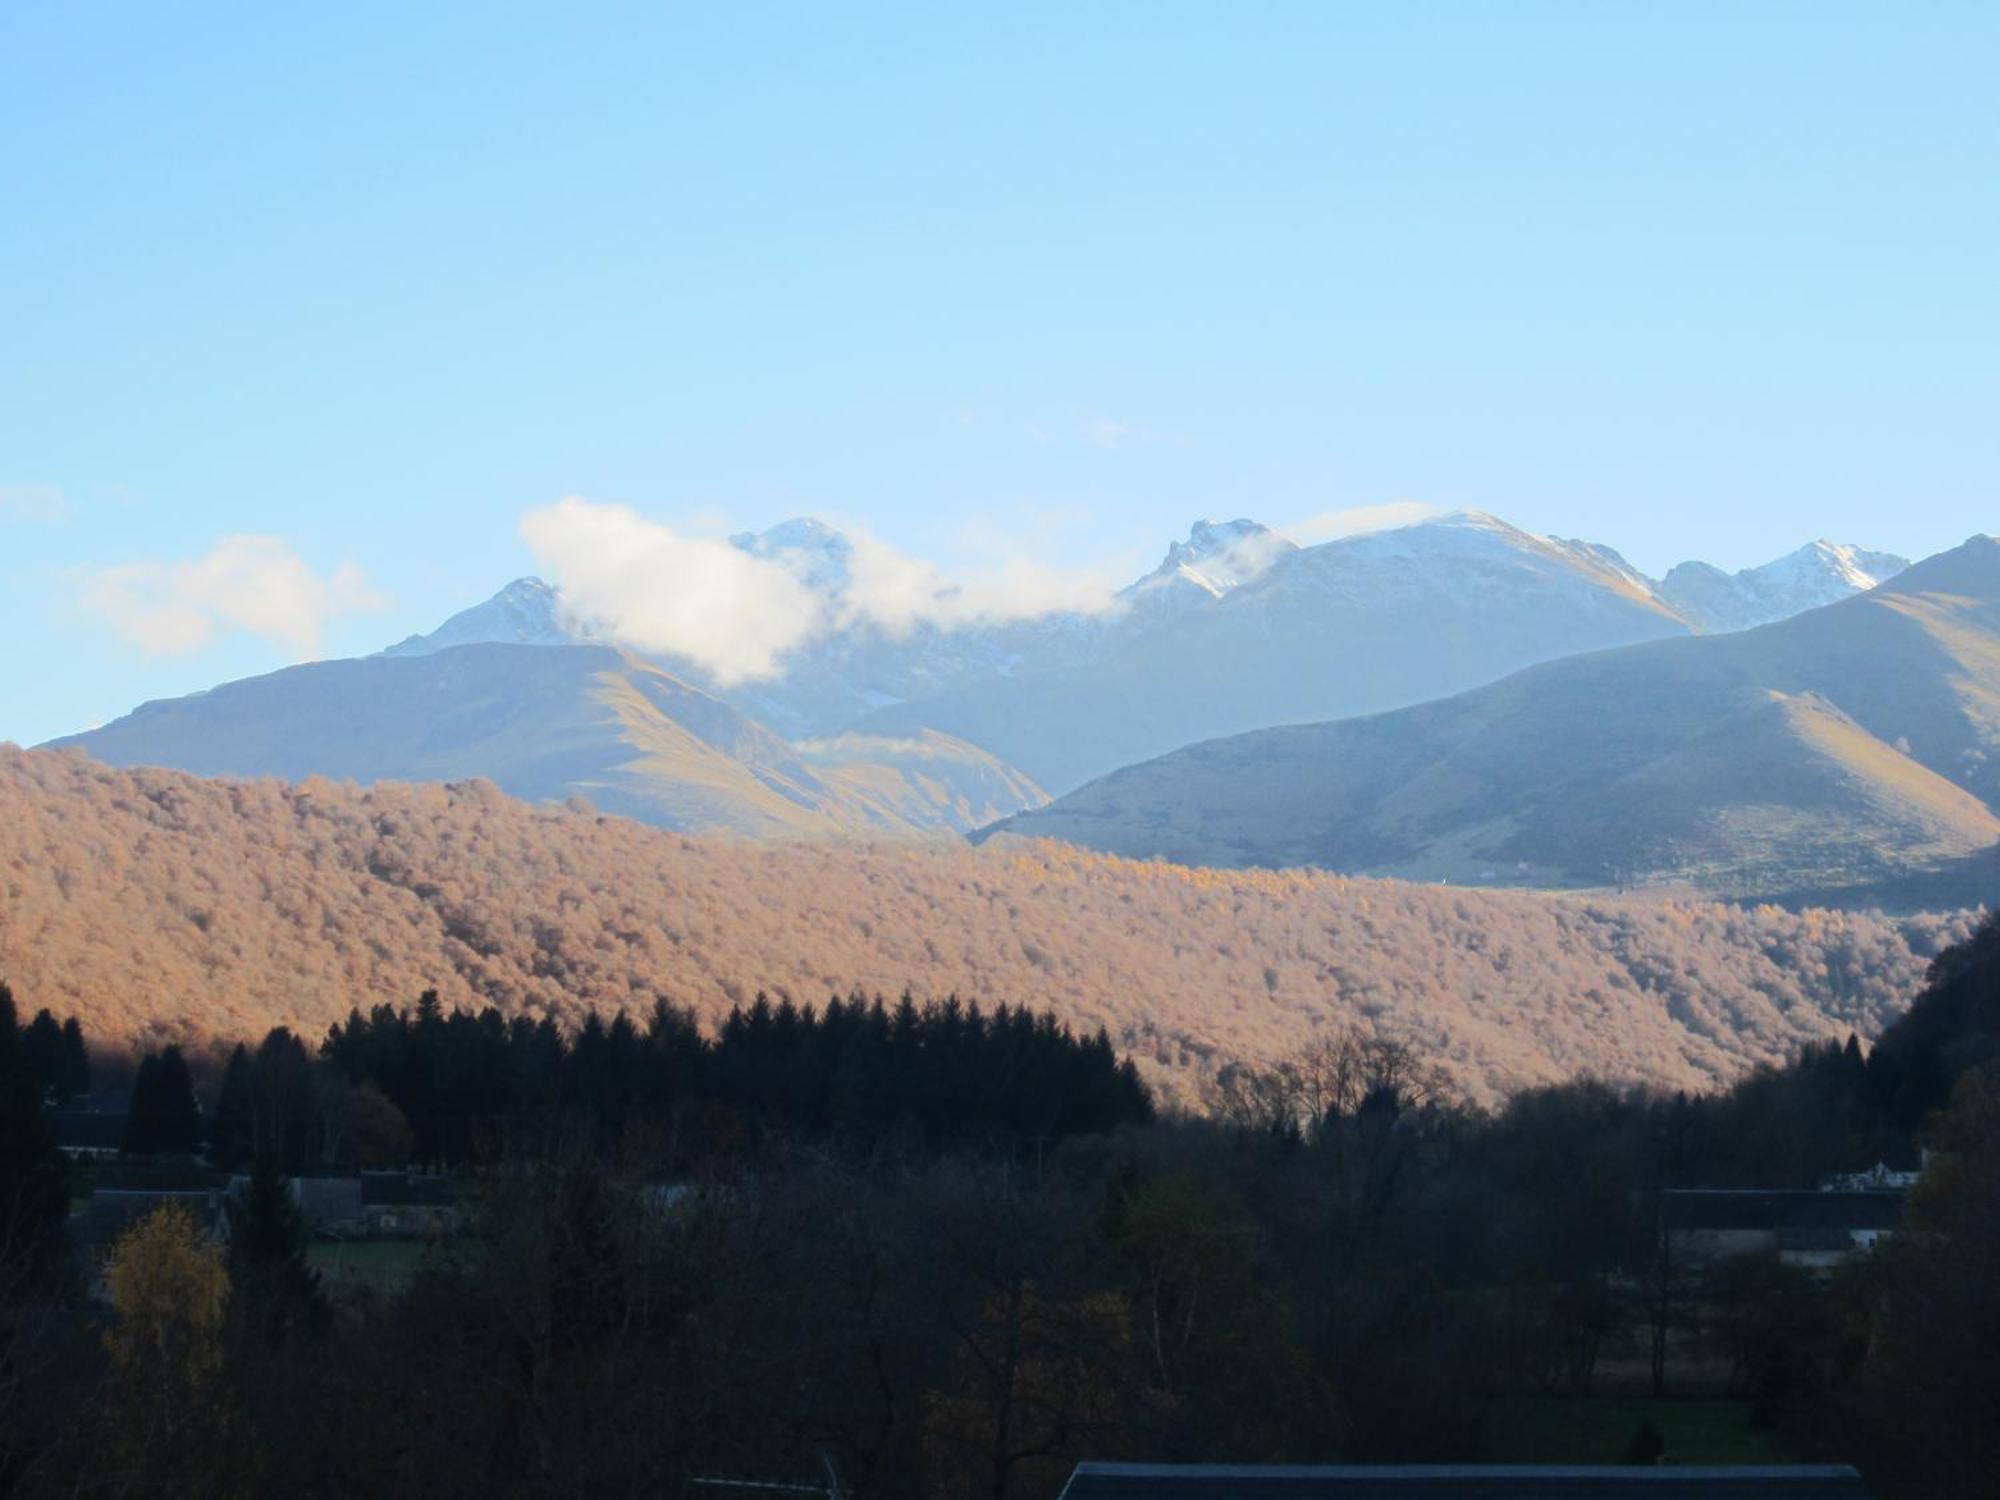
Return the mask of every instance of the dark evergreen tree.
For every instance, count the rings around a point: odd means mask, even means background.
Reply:
[[[150,1154],[158,1149],[160,1105],[159,1062],[156,1054],[147,1051],[139,1060],[131,1089],[122,1150],[128,1155]]]
[[[607,1158],[662,1148],[674,1160],[778,1139],[826,1140],[865,1155],[893,1136],[906,1149],[1043,1149],[1059,1139],[1150,1119],[1151,1101],[1132,1063],[1120,1060],[1103,1030],[1081,1040],[1051,1016],[1000,1007],[991,1016],[954,998],[921,1006],[906,993],[892,1013],[859,995],[830,1001],[824,1011],[759,994],[748,1007],[734,1007],[713,1040],[704,1040],[691,1014],[658,1000],[642,1029],[623,1011],[609,1021],[591,1013],[568,1041],[551,1021],[443,1011],[431,991],[413,1012],[384,1007],[332,1027],[320,1051],[323,1063],[352,1085],[372,1084],[416,1127],[418,1157],[459,1164],[532,1149],[579,1133]],[[302,1076],[281,1098],[310,1098],[315,1080]],[[260,1078],[273,1043],[269,1038],[255,1065]]]
[[[133,1089],[124,1150],[131,1154],[192,1154],[200,1144],[201,1120],[188,1067],[178,1045],[169,1045],[158,1054],[148,1053],[141,1060]]]
[[[233,1291],[232,1312],[253,1337],[271,1345],[282,1345],[321,1326],[326,1310],[319,1286],[319,1275],[307,1266],[308,1225],[276,1153],[259,1153],[247,1183],[225,1203],[229,1232],[229,1266]]]
[[[31,1067],[11,990],[0,982],[0,1271],[26,1270],[38,1279],[54,1274],[59,1261],[60,1229],[67,1208],[64,1163],[45,1122],[41,1079]]]
[[[62,1028],[47,1008],[40,1009],[21,1035],[22,1057],[30,1077],[46,1099],[63,1103],[69,1096],[63,1064]]]
[[[92,1077],[91,1065],[85,1034],[79,1021],[73,1016],[65,1020],[62,1027],[61,1097],[74,1098],[89,1093]]]
[[[254,1067],[248,1048],[240,1042],[230,1054],[218,1092],[210,1136],[210,1159],[217,1167],[233,1171],[240,1169],[256,1155],[256,1113]]]
[[[311,1166],[319,1159],[319,1128],[318,1089],[310,1054],[289,1028],[273,1028],[258,1046],[251,1074],[254,1127],[254,1149],[258,1155],[273,1154],[287,1167],[296,1170]]]

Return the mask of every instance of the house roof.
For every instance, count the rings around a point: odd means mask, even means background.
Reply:
[[[289,1195],[311,1224],[318,1225],[331,1221],[361,1218],[363,1211],[362,1184],[357,1177],[301,1177],[287,1178]],[[231,1176],[228,1187],[229,1196],[239,1199],[248,1198],[252,1178],[245,1174]]]
[[[61,1113],[108,1115],[123,1119],[130,1114],[131,1089],[107,1089],[78,1095],[63,1103],[59,1108]]]
[[[363,1211],[363,1188],[358,1178],[318,1178],[302,1177],[293,1179],[292,1187],[295,1199],[309,1220],[315,1223],[329,1220],[358,1219]]]
[[[1661,1195],[1662,1222],[1670,1229],[1715,1231],[1892,1230],[1901,1226],[1905,1194],[1898,1191],[1855,1191],[1691,1189],[1668,1191]]]
[[[1060,1500],[1150,1500],[1153,1496],[1184,1500],[1241,1500],[1269,1495],[1274,1500],[1559,1500],[1798,1500],[1871,1500],[1856,1471],[1847,1466],[1753,1467],[1365,1466],[1183,1466],[1083,1463],[1073,1472]]]
[[[362,1202],[371,1207],[445,1207],[454,1203],[455,1193],[451,1180],[446,1177],[411,1173],[365,1171],[360,1174]]]
[[[122,1148],[127,1125],[127,1116],[61,1108],[49,1112],[47,1117],[52,1136],[59,1148],[72,1149],[116,1150]]]

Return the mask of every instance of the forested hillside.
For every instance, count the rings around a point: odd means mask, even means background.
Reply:
[[[484,1005],[576,1022],[587,1010],[643,1012],[664,995],[710,1024],[761,989],[806,1003],[858,989],[1048,1008],[1082,1030],[1102,1026],[1170,1096],[1189,1097],[1226,1060],[1264,1062],[1293,1054],[1323,1028],[1355,1024],[1417,1045],[1478,1097],[1589,1072],[1676,1087],[1705,1085],[1794,1053],[1803,1040],[1877,1034],[1919,982],[1931,954],[1970,928],[1964,915],[1917,918],[1462,890],[1296,872],[1198,870],[1120,860],[1048,843],[986,848],[701,842],[579,808],[533,809],[478,781],[449,788],[207,781],[177,772],[112,770],[78,753],[0,749],[0,972],[36,1004],[79,1015],[105,1041],[236,1039],[284,1022],[315,1038],[350,1011],[436,987],[446,1005]]]

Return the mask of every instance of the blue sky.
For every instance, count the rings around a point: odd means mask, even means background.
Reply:
[[[482,596],[531,566],[521,515],[576,494],[699,532],[827,513],[953,571],[1002,549],[1078,568],[1144,567],[1194,516],[1248,514],[1273,522],[1392,502],[1483,507],[1536,530],[1608,541],[1653,571],[1691,554],[1742,567],[1824,534],[1918,555],[1991,529],[2000,459],[2000,8],[1985,4],[682,6],[80,6],[22,1],[0,9],[0,737],[30,742],[299,655],[371,650]],[[223,614],[170,619],[144,651],[117,628],[120,600],[219,575],[249,591]]]

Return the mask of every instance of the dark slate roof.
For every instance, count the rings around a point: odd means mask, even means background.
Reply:
[[[122,1119],[129,1116],[131,1091],[127,1089],[107,1089],[75,1096],[59,1107],[63,1112],[114,1116]]]
[[[130,1103],[130,1090],[114,1089],[78,1096],[50,1110],[47,1117],[58,1146],[68,1148],[116,1149],[122,1147]]]
[[[1901,1191],[1786,1191],[1697,1189],[1668,1191],[1662,1194],[1663,1221],[1670,1229],[1719,1231],[1850,1230],[1894,1230],[1902,1223],[1904,1195]]]
[[[358,1177],[295,1177],[287,1180],[290,1196],[305,1216],[309,1224],[316,1227],[328,1222],[360,1219],[364,1210],[362,1184]],[[238,1174],[231,1177],[228,1186],[228,1195],[241,1201],[247,1198],[252,1180],[248,1175]]]
[[[1871,1500],[1856,1471],[1846,1466],[1771,1467],[1336,1466],[1330,1467],[1244,1466],[1176,1466],[1080,1463],[1062,1493],[1062,1500],[1148,1500],[1154,1496],[1183,1500],[1245,1500],[1269,1495],[1274,1500],[1570,1500],[1845,1500]]]
[[[361,1218],[364,1203],[362,1185],[358,1178],[320,1178],[302,1177],[293,1180],[292,1187],[295,1200],[311,1223]]]
[[[127,1124],[126,1116],[65,1109],[52,1110],[47,1116],[52,1135],[58,1147],[68,1149],[118,1150],[122,1148]]]
[[[412,1173],[365,1171],[360,1174],[361,1194],[364,1204],[370,1207],[443,1207],[453,1204],[455,1195],[451,1180],[445,1177]]]

